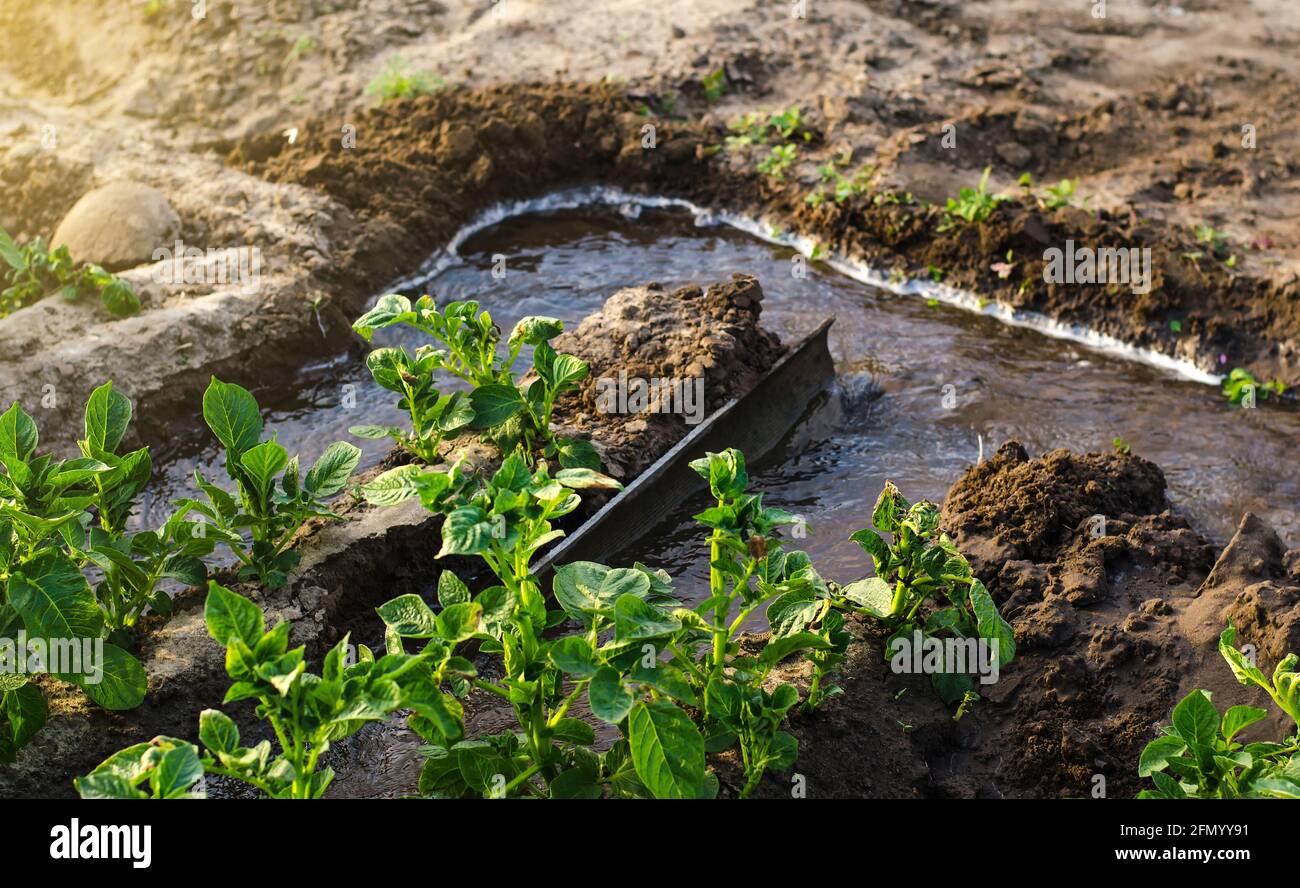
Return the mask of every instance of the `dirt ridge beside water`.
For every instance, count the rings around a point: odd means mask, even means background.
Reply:
[[[1140,787],[1136,771],[1139,754],[1180,699],[1195,688],[1211,689],[1220,708],[1243,702],[1271,709],[1269,718],[1250,732],[1251,739],[1283,736],[1294,727],[1258,690],[1239,686],[1217,650],[1218,635],[1231,618],[1239,628],[1238,644],[1255,644],[1266,673],[1286,651],[1300,651],[1300,550],[1286,551],[1271,528],[1248,513],[1230,544],[1220,551],[1168,509],[1161,469],[1138,456],[1052,451],[1032,459],[1017,442],[1007,442],[988,461],[972,467],[954,484],[943,505],[941,521],[985,582],[1016,633],[1016,657],[961,720],[933,693],[926,676],[893,673],[883,655],[885,634],[862,619],[854,622],[855,643],[840,681],[846,692],[812,715],[796,715],[792,723],[801,748],[795,772],[806,776],[808,797],[1091,797],[1130,798]],[[791,775],[767,775],[763,795],[789,797]],[[806,686],[806,666],[787,662],[778,677]],[[1105,516],[1104,529],[1088,518]]]
[[[1070,207],[1048,212],[1024,196],[1000,205],[986,223],[939,232],[942,215],[938,208],[875,202],[875,192],[810,206],[808,179],[778,181],[755,170],[762,153],[745,153],[755,166],[737,168],[736,158],[718,151],[727,132],[717,123],[654,119],[656,147],[643,146],[648,117],[636,112],[637,103],[610,88],[509,86],[479,92],[447,93],[371,111],[358,125],[379,136],[377,149],[344,150],[322,120],[302,127],[308,135],[289,145],[274,135],[235,144],[229,162],[274,182],[317,188],[350,208],[360,222],[349,267],[369,283],[402,267],[390,251],[394,244],[417,253],[433,250],[443,229],[438,218],[464,219],[468,215],[446,189],[448,170],[467,170],[475,180],[474,199],[493,194],[504,162],[508,179],[519,157],[503,160],[503,140],[518,139],[507,122],[535,115],[564,128],[558,133],[536,131],[529,149],[538,153],[580,131],[572,147],[583,152],[586,181],[687,198],[701,205],[766,219],[774,226],[806,236],[835,254],[923,279],[931,268],[943,271],[945,284],[966,287],[990,301],[1082,326],[1220,374],[1239,364],[1253,368],[1261,377],[1300,381],[1300,287],[1295,279],[1235,273],[1216,262],[1192,265],[1183,257],[1198,247],[1186,233],[1135,216]],[[1131,247],[1151,250],[1151,292],[1139,293],[1117,284],[1057,284],[1044,282],[1045,250],[1066,248],[1069,241],[1078,248]],[[813,134],[803,167],[833,160],[842,147],[828,138],[826,117],[814,109],[806,118]],[[510,195],[535,194],[527,174]],[[394,233],[393,219],[411,219],[415,225]],[[541,180],[556,181],[545,161],[541,161]],[[1014,275],[995,268],[1010,256]]]

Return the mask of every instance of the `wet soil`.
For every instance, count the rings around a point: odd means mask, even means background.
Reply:
[[[1295,571],[1298,550],[1287,551],[1270,528],[1250,514],[1222,553],[1167,508],[1160,469],[1137,456],[1054,451],[1032,459],[1012,441],[960,479],[944,503],[942,521],[987,583],[1016,634],[1017,657],[960,721],[933,693],[925,676],[894,674],[882,654],[885,639],[878,630],[860,623],[841,684],[846,692],[815,713],[792,719],[801,747],[795,773],[804,777],[808,797],[1130,797],[1137,791],[1136,758],[1179,699],[1196,687],[1212,690],[1220,707],[1241,703],[1265,706],[1262,693],[1239,686],[1216,650],[1218,634],[1231,618],[1242,630],[1238,644],[1256,644],[1267,672],[1300,629],[1300,572]],[[768,775],[761,791],[770,797],[789,797],[794,784],[788,775]],[[1275,711],[1251,737],[1282,736],[1291,725]],[[806,683],[805,669],[787,665],[781,678]],[[1086,519],[1104,515],[1104,533]]]
[[[705,288],[690,286],[668,293],[662,284],[620,291],[608,300],[602,310],[583,319],[576,329],[557,338],[552,345],[562,353],[586,345],[581,356],[592,365],[575,398],[568,401],[560,427],[605,441],[601,459],[616,478],[632,480],[691,429],[691,424],[753,388],[761,375],[787,351],[777,336],[759,326],[763,294],[756,278],[737,274],[731,283]],[[687,416],[683,396],[654,399],[639,415],[610,414],[609,391],[628,380],[677,380],[693,386],[698,379],[705,412]]]
[[[1127,653],[1091,662],[1108,646],[1145,651],[1169,629],[1154,623],[1148,636],[1109,640],[1118,627],[1137,633],[1140,624],[1126,618],[1150,599],[1171,594],[1167,582],[1182,584],[1175,594],[1187,599],[1251,508],[1265,511],[1294,546],[1298,537],[1294,505],[1297,479],[1287,466],[1296,417],[1290,410],[1228,410],[1212,387],[1171,378],[1167,372],[916,298],[901,298],[828,271],[791,275],[792,248],[768,245],[719,225],[699,227],[700,220],[678,210],[560,210],[514,218],[477,234],[460,246],[459,261],[430,283],[437,293],[492,293],[492,305],[511,312],[542,311],[568,316],[608,279],[612,287],[630,275],[662,275],[667,291],[700,269],[752,268],[764,280],[763,323],[789,341],[808,331],[806,305],[834,312],[831,346],[837,364],[837,392],[798,429],[778,455],[749,467],[767,502],[808,520],[805,534],[790,545],[806,549],[826,576],[850,582],[869,570],[864,554],[848,537],[867,523],[872,500],[885,480],[895,480],[911,498],[948,499],[951,527],[972,554],[981,573],[1016,622],[1025,670],[1040,677],[1054,662],[1090,662],[1091,682],[1110,688],[1110,671],[1132,671]],[[1053,732],[1067,725],[1070,741],[1083,749],[1134,717],[1095,688],[1071,696],[1052,678],[1061,705],[1039,707],[1024,691],[989,690],[988,710],[997,723],[976,735],[958,732],[924,677],[894,676],[879,658],[883,638],[865,622],[855,628],[866,639],[855,647],[848,695],[801,725],[818,753],[795,768],[813,794],[835,791],[845,796],[970,794],[957,775],[974,773],[988,794],[1078,794],[1079,762],[1064,757]],[[638,560],[669,571],[684,602],[696,603],[708,594],[706,537],[689,518],[708,504],[702,496],[659,519],[659,527],[634,548],[610,558],[610,564]],[[352,743],[337,792],[348,796],[398,795],[414,791],[419,740],[396,721]],[[1156,655],[1177,665],[1137,673],[1123,706],[1145,701],[1195,661],[1179,647]],[[1104,776],[1121,784],[1111,792],[1132,794],[1132,760],[1125,758],[1145,735],[1104,746]],[[1107,449],[1117,431],[1148,459],[1056,449],[1034,462],[1020,456],[1019,444],[990,456],[1003,441],[1020,437],[1035,453],[1061,446]],[[1025,773],[1008,774],[966,761],[980,749],[1005,749],[1003,734],[1022,745]],[[491,700],[478,700],[475,725],[503,731],[512,715]],[[1199,685],[1222,679],[1210,636],[1207,662],[1188,673]],[[1112,540],[1075,550],[1075,539],[1091,542],[1093,516],[1107,516],[1104,536]],[[900,738],[926,723],[930,733],[919,758]],[[1054,783],[1046,778],[1060,758],[1075,770]],[[1168,719],[1160,696],[1141,717]],[[1008,725],[1031,725],[1025,738],[1012,737]],[[903,784],[883,781],[878,774],[909,775]],[[760,616],[749,627],[760,633],[766,625]],[[984,747],[984,737],[998,731],[998,741]],[[973,713],[959,724],[981,725]]]

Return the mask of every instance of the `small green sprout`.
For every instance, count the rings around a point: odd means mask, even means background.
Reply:
[[[418,96],[432,94],[445,85],[442,79],[428,71],[407,72],[408,62],[398,55],[394,55],[389,60],[385,67],[370,83],[365,90],[365,95],[376,97],[380,103],[396,99],[406,99]]]

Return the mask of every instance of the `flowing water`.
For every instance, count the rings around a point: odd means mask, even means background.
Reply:
[[[1116,436],[1165,469],[1173,505],[1207,536],[1224,543],[1245,510],[1259,512],[1293,545],[1300,544],[1300,468],[1294,460],[1300,415],[1289,409],[1230,410],[1216,389],[1162,369],[955,307],[876,288],[813,263],[799,276],[793,247],[770,244],[724,225],[698,226],[696,215],[677,209],[624,210],[585,208],[515,216],[470,236],[458,247],[459,258],[403,292],[479,300],[506,331],[525,314],[552,314],[573,325],[619,288],[657,280],[669,286],[725,280],[733,271],[756,275],[765,291],[762,324],[792,342],[829,314],[837,318],[829,337],[838,377],[836,397],[797,435],[806,445],[766,462],[752,478],[771,503],[803,515],[810,528],[801,545],[828,576],[844,580],[864,574],[864,557],[846,538],[862,525],[885,479],[894,480],[909,498],[939,501],[963,470],[1010,439],[1021,440],[1033,455],[1059,446],[1079,451],[1110,448]],[[392,395],[374,384],[360,359],[355,356],[304,369],[294,385],[257,393],[280,442],[309,462],[332,440],[353,440],[364,449],[363,467],[376,463],[390,447],[387,441],[359,441],[346,434],[351,424],[405,424]],[[695,597],[705,589],[703,549],[688,517],[701,503],[691,503],[676,516],[646,516],[661,527],[634,554],[679,576],[679,590]],[[194,451],[160,454],[159,479],[145,508],[147,523],[160,521],[171,499],[188,493],[194,467],[224,482],[225,474],[215,445]],[[426,340],[413,330],[380,330],[374,344],[416,347]]]

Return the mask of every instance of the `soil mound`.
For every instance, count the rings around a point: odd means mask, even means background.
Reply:
[[[1249,514],[1223,554],[1168,508],[1164,476],[1156,465],[1129,454],[1077,454],[1059,450],[1031,459],[1020,444],[1011,441],[986,463],[973,467],[954,485],[943,507],[942,522],[993,593],[1015,633],[1017,653],[995,684],[978,688],[984,698],[958,721],[932,691],[925,676],[893,674],[883,657],[885,637],[877,626],[863,625],[864,641],[853,645],[840,683],[846,692],[813,715],[796,717],[792,726],[802,745],[796,770],[810,775],[809,794],[845,796],[1014,797],[1129,797],[1137,792],[1136,759],[1180,698],[1197,687],[1213,691],[1221,708],[1238,703],[1265,705],[1262,694],[1239,686],[1216,650],[1218,635],[1230,618],[1241,628],[1239,643],[1255,644],[1267,672],[1286,651],[1300,651],[1300,551],[1287,552],[1271,529]],[[788,775],[771,775],[765,784],[767,794],[789,796]],[[1275,713],[1257,734],[1279,736],[1288,728]],[[785,680],[802,681],[803,665],[786,664]]]
[[[572,433],[598,439],[607,470],[620,479],[633,479],[656,458],[688,433],[693,425],[734,397],[750,389],[786,350],[777,337],[759,326],[763,294],[757,279],[736,273],[731,281],[707,287],[689,286],[670,292],[657,282],[616,292],[600,310],[584,319],[577,328],[554,340],[557,350],[575,353],[589,362],[592,369],[576,397],[566,399],[558,421]],[[629,409],[640,392],[648,400],[643,410]],[[695,404],[696,395],[702,395],[703,403]]]

